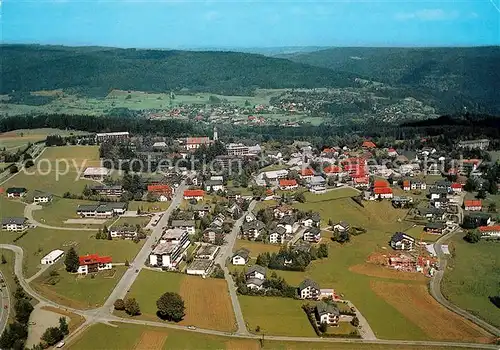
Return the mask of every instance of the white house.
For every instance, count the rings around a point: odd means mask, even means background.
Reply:
[[[256,279],[265,280],[266,270],[265,268],[259,265],[254,265],[250,267],[249,267],[245,275],[246,275],[247,280],[250,279]]]
[[[23,231],[27,229],[28,227],[28,223],[26,218],[22,217],[8,217],[2,219],[2,230],[17,232]]]
[[[285,228],[281,226],[277,226],[275,230],[269,235],[269,242],[272,244],[284,244],[286,236],[286,232],[287,233]]]
[[[300,283],[298,289],[300,298],[303,299],[313,299],[315,300],[319,298],[320,292],[320,288],[319,284],[314,281],[310,279],[306,279]]]
[[[349,224],[343,221],[342,221],[333,226],[333,230],[337,232],[344,232],[350,229]]]
[[[249,255],[250,251],[248,249],[242,248],[235,252],[231,259],[232,264],[235,265],[246,265],[249,259]]]
[[[219,191],[224,191],[225,188],[222,180],[206,180],[205,183],[205,190],[209,192],[212,191],[216,192]]]
[[[320,228],[316,227],[310,227],[304,231],[303,238],[304,241],[310,242],[314,242],[316,243],[320,241],[321,239],[321,232]]]
[[[189,235],[187,231],[179,228],[169,229],[165,230],[158,244],[154,248],[149,257],[149,264],[155,267],[176,268],[182,258],[186,253],[186,251],[190,244]]]
[[[64,251],[62,250],[57,249],[52,251],[41,259],[41,264],[44,265],[48,265],[53,264],[59,260],[64,254]]]
[[[318,322],[321,323],[325,323],[329,325],[337,325],[340,318],[340,312],[338,308],[334,305],[321,302],[317,304],[316,309],[316,317]]]
[[[402,232],[396,232],[392,237],[390,243],[391,247],[396,250],[412,250],[415,243],[415,239],[412,237]]]
[[[51,201],[52,200],[52,196],[51,194],[43,193],[35,193],[34,197],[33,198],[33,203],[47,203]]]
[[[172,220],[171,225],[172,228],[179,228],[187,231],[189,233],[187,234],[194,235],[195,233],[195,220]]]

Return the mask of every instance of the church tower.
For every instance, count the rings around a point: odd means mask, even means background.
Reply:
[[[213,138],[214,142],[217,141],[218,141],[218,134],[217,129],[214,125],[213,134]]]

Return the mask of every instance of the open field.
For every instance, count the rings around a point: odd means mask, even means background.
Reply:
[[[274,244],[266,244],[266,243],[250,241],[241,239],[237,239],[234,250],[235,251],[241,248],[247,248],[250,252],[250,257],[256,259],[259,254],[267,252],[278,252],[280,248],[280,245]]]
[[[252,350],[261,348],[258,340],[233,338],[209,335],[194,332],[156,327],[149,327],[129,324],[117,323],[118,327],[114,327],[100,323],[92,326],[78,337],[67,347],[73,350],[105,349],[110,350],[134,350],[140,340],[144,335],[153,332],[158,332],[166,335],[166,339],[162,347],[154,350],[182,349],[191,350],[205,349],[210,350]],[[268,349],[295,350],[327,349],[338,350],[421,350],[419,346],[400,345],[396,346],[358,343],[354,344],[340,343],[283,342],[264,340],[264,348]],[[426,346],[426,350],[458,350],[461,348],[430,346]]]
[[[370,284],[373,291],[398,310],[411,322],[419,327],[429,338],[434,339],[454,341],[490,342],[494,339],[489,334],[469,321],[464,319],[440,305],[429,294],[425,285],[413,286],[401,283],[374,281]]]
[[[78,179],[78,175],[90,166],[99,166],[99,154],[97,146],[66,146],[64,147],[50,147],[45,150],[32,168],[26,170],[19,173],[2,186],[5,187],[24,187],[30,190],[39,190],[61,196],[67,191],[80,195],[86,185],[96,185],[95,181]],[[65,161],[69,162],[66,165]]]
[[[359,193],[357,190],[350,188],[340,188],[338,189],[334,189],[327,192],[323,194],[315,194],[308,191],[304,193],[306,199],[306,203],[321,203],[325,204],[329,201],[338,199],[343,198],[347,198],[359,195]]]
[[[142,333],[141,337],[138,342],[133,349],[140,350],[148,350],[161,349],[163,346],[169,334],[165,332],[153,331],[147,331]]]
[[[499,286],[500,276],[500,270],[498,260],[500,248],[499,243],[482,241],[473,245],[462,240],[463,234],[457,234],[450,243],[454,246],[452,259],[448,262],[448,269],[445,274],[442,284],[442,292],[451,302],[464,309],[482,318],[495,326],[500,327],[500,309],[490,302],[489,297],[500,294]]]
[[[0,217],[4,218],[7,217],[24,217],[24,210],[25,204],[19,200],[13,199],[8,199],[6,195],[2,194],[0,197]]]
[[[259,210],[264,209],[269,207],[273,207],[277,205],[277,201],[273,200],[268,200],[264,201],[258,201],[253,211],[255,213],[257,213]]]
[[[142,317],[149,319],[160,321],[156,314],[157,309],[156,302],[161,295],[167,291],[179,293],[184,300],[186,309],[184,318],[179,324],[188,326],[193,325],[198,327],[226,331],[231,331],[235,330],[235,318],[233,312],[226,281],[223,279],[203,279],[200,277],[176,273],[163,272],[147,270],[142,270],[127,296],[136,298],[141,308]]]
[[[149,222],[151,218],[146,216],[144,217],[121,217],[117,220],[115,222],[114,221],[112,226],[121,226],[125,225],[134,226],[139,225],[142,227],[146,226]]]
[[[66,136],[84,134],[83,132],[56,129],[46,128],[41,129],[23,129],[11,131],[10,132],[0,133],[0,148],[5,148],[9,150],[15,150],[15,149],[26,145],[29,143],[34,143],[40,141],[45,140],[48,135],[57,135]]]
[[[129,204],[128,210],[133,211],[137,211],[140,207],[143,212],[159,212],[168,209],[170,202],[157,202],[137,201],[130,201]]]
[[[101,271],[93,279],[90,275],[84,276],[80,276],[66,272],[62,262],[58,262],[31,283],[34,289],[51,300],[64,305],[75,308],[87,309],[101,306],[105,301],[126,270],[127,268],[123,266],[117,266],[112,270]],[[54,286],[47,283],[50,271],[57,271],[59,274],[59,280]]]
[[[249,331],[254,333],[257,326],[262,330],[259,332],[271,335],[306,336],[315,337],[316,335],[305,313],[301,307],[306,302],[302,300],[296,300],[288,298],[272,297],[244,296],[238,296],[247,327]]]
[[[143,240],[137,244],[129,240],[96,240],[92,232],[65,230],[54,230],[43,228],[37,228],[33,229],[29,229],[25,235],[16,242],[12,240],[20,235],[12,232],[0,234],[0,242],[3,243],[15,244],[23,248],[25,252],[23,264],[25,276],[29,277],[38,271],[41,258],[54,249],[61,249],[66,251],[73,245],[80,256],[81,255],[96,253],[102,255],[111,255],[114,263],[124,262],[127,260],[132,261],[144,242]]]
[[[424,283],[428,280],[426,278],[422,273],[414,272],[406,272],[398,271],[393,269],[370,263],[363,263],[365,264],[354,265],[349,268],[349,270],[355,273],[378,278],[399,280],[414,281],[418,281]]]
[[[95,202],[84,200],[70,199],[58,197],[54,197],[52,202],[43,205],[43,209],[33,211],[34,218],[39,222],[47,225],[63,227],[68,226],[69,228],[74,227],[81,227],[86,226],[90,228],[94,228],[97,230],[99,226],[94,225],[70,224],[65,223],[66,220],[71,219],[77,219],[81,218],[76,213],[77,205],[91,204],[95,204]]]

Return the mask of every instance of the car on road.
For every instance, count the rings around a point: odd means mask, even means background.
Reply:
[[[56,346],[56,348],[62,348],[65,344],[65,342],[64,341],[60,341]]]
[[[198,329],[194,326],[191,325],[187,327],[187,328],[191,330],[195,330]]]

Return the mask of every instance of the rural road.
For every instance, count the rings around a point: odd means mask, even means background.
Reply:
[[[8,288],[7,283],[5,283],[5,287],[1,287],[1,291],[0,294],[1,298],[0,311],[0,334],[2,334],[6,327],[12,305],[11,306],[10,296]],[[6,280],[5,279],[2,273],[0,271],[0,276],[2,280]],[[4,305],[7,305],[7,309],[4,308]]]
[[[126,272],[113,290],[102,308],[105,314],[113,313],[114,303],[118,298],[124,298],[127,292],[131,287],[137,277],[144,266],[145,262],[149,256],[153,245],[159,240],[163,232],[163,227],[167,226],[171,213],[181,204],[183,197],[183,193],[186,188],[185,181],[182,181],[178,188],[177,188],[171,204],[165,212],[153,230],[151,234],[143,245],[141,249],[132,262],[130,262],[130,267]]]
[[[26,204],[25,208],[24,209],[24,215],[28,220],[31,223],[39,227],[55,230],[62,230],[69,231],[67,230],[76,231],[89,231],[96,232],[96,229],[91,228],[69,227],[50,226],[50,225],[43,224],[37,221],[33,216],[33,211],[43,209],[43,207],[39,205],[35,204]]]
[[[430,294],[442,305],[451,311],[467,319],[482,328],[486,330],[497,337],[500,337],[500,330],[492,325],[449,302],[443,295],[441,289],[441,283],[447,267],[447,259],[444,254],[441,247],[442,243],[451,238],[460,231],[457,229],[441,237],[435,242],[434,246],[438,259],[439,269],[430,281]]]
[[[233,308],[237,323],[237,334],[249,335],[237,295],[236,287],[229,270],[226,265],[227,258],[231,257],[234,246],[242,224],[247,214],[253,210],[257,202],[252,200],[246,212],[235,222],[230,234],[226,236],[226,241],[217,258],[217,263],[223,268],[225,280],[226,280]]]
[[[261,335],[228,333],[219,331],[198,328],[194,330],[189,330],[184,326],[163,322],[158,322],[116,317],[107,313],[103,312],[102,308],[91,310],[78,310],[61,305],[46,299],[34,291],[25,280],[22,272],[23,250],[17,246],[5,244],[0,244],[0,248],[10,250],[15,253],[15,259],[14,271],[26,293],[37,299],[42,303],[64,310],[66,310],[85,317],[87,321],[79,327],[65,339],[66,344],[75,339],[85,330],[94,323],[106,323],[115,322],[142,325],[175,329],[198,333],[245,339],[261,339]],[[434,346],[476,349],[493,349],[498,350],[498,345],[493,345],[474,343],[427,341],[384,340],[379,339],[375,340],[335,338],[299,337],[266,336],[266,339],[280,341],[316,342],[347,343],[391,345],[412,345],[424,347],[427,346]]]

